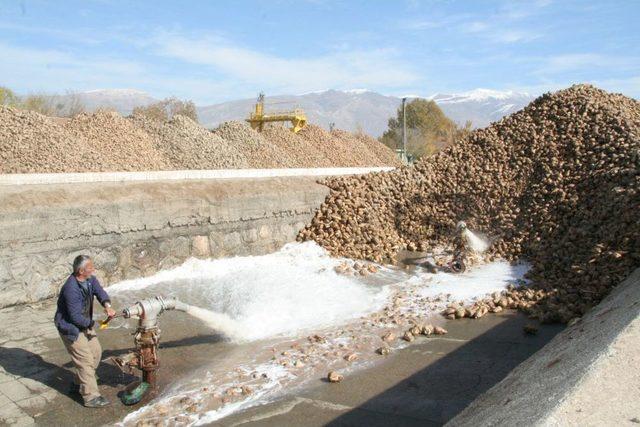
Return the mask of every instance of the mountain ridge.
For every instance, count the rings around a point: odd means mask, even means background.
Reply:
[[[299,107],[305,111],[310,122],[328,129],[332,124],[337,128],[349,131],[362,131],[376,137],[380,136],[387,128],[388,119],[395,116],[403,97],[383,94],[366,89],[342,90],[329,89],[294,95],[283,95],[267,96],[265,110],[284,110]],[[483,127],[526,106],[534,97],[526,93],[478,88],[471,91],[451,94],[437,93],[430,96],[406,96],[410,98],[422,98],[435,101],[452,120],[461,125],[470,120],[474,127]],[[146,92],[135,89],[98,89],[75,94],[91,112],[100,107],[112,108],[124,115],[130,114],[134,107],[148,105],[159,100]],[[228,120],[243,120],[254,108],[255,98],[246,98],[209,105],[197,106],[199,120],[202,125],[210,128]]]

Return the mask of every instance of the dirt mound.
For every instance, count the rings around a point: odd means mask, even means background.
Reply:
[[[276,125],[267,127],[262,134],[268,141],[289,154],[294,164],[307,165],[306,167],[332,167],[400,166],[401,164],[394,152],[373,138],[363,134],[353,134],[340,130],[329,132],[317,126],[309,125],[302,129],[299,133],[295,134],[283,126]]]
[[[0,105],[0,173],[36,172],[45,164],[51,165],[51,172],[63,172],[73,164],[73,159],[77,154],[84,154],[84,147],[77,147],[72,140],[64,137],[64,129],[59,125],[39,114],[26,111],[17,110]],[[49,145],[52,149],[44,151],[37,149],[40,143]]]
[[[332,191],[310,224],[298,235],[301,240],[314,239],[336,255],[380,261],[394,256],[399,248],[426,250],[442,245],[451,245],[456,223],[464,219],[471,229],[480,231],[491,237],[490,257],[528,260],[532,265],[529,275],[535,287],[544,291],[544,298],[535,305],[523,304],[524,308],[545,321],[565,321],[581,315],[640,264],[640,103],[620,95],[607,93],[588,85],[578,85],[562,91],[543,95],[524,109],[484,129],[475,131],[466,139],[412,167],[390,172],[327,180]]]

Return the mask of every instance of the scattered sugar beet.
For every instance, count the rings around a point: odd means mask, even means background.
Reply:
[[[480,302],[463,310],[452,309],[446,316],[475,318],[506,308],[518,308],[545,322],[567,322],[580,316],[604,297],[608,291],[640,265],[640,103],[619,94],[611,94],[588,85],[577,85],[564,90],[543,95],[522,110],[470,135],[452,146],[414,165],[389,172],[324,180],[332,190],[309,225],[299,233],[299,240],[315,240],[335,255],[379,262],[393,260],[399,249],[424,250],[452,246],[456,223],[463,219],[470,228],[488,236],[492,243],[487,252],[488,261],[499,257],[514,261],[524,259],[532,264],[527,277],[532,280],[531,288],[512,288],[494,300]]]
[[[335,383],[341,382],[344,378],[344,376],[335,371],[330,371],[327,375],[328,382]]]

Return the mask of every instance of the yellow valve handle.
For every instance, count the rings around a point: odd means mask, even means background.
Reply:
[[[100,323],[99,329],[102,330],[107,328],[109,324],[109,323],[113,318],[114,317],[109,317],[104,320],[103,319]]]

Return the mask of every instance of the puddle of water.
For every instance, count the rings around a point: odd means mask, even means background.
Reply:
[[[151,277],[123,282],[110,287],[110,295],[121,304],[154,295],[174,296],[182,301],[228,316],[238,326],[225,331],[231,340],[216,353],[210,366],[205,366],[190,377],[181,379],[153,402],[126,417],[122,424],[133,425],[142,420],[186,424],[208,423],[250,406],[276,398],[280,394],[325,375],[331,369],[358,369],[381,359],[374,351],[383,344],[381,334],[390,331],[400,334],[415,322],[422,322],[436,315],[448,302],[469,301],[499,290],[522,278],[528,266],[512,266],[505,262],[486,264],[457,275],[442,272],[431,274],[418,267],[407,271],[379,266],[378,273],[366,277],[339,274],[333,269],[345,260],[330,257],[326,251],[312,242],[288,244],[279,251],[268,255],[209,260],[190,260],[176,269],[161,272]],[[165,329],[188,328],[192,319],[187,316],[172,316]],[[390,344],[395,348],[407,346],[402,340]],[[344,359],[353,353],[358,357],[355,361]],[[430,321],[441,322],[438,315]]]

